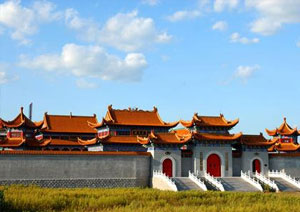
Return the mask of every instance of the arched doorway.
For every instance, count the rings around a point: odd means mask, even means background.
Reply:
[[[253,160],[252,165],[252,171],[255,172],[261,173],[261,164],[259,160],[258,159],[254,159],[256,160]]]
[[[163,173],[167,175],[169,177],[173,177],[173,173],[171,172],[173,172],[172,167],[172,160],[170,159],[165,159],[163,162],[162,166],[163,168]]]
[[[213,176],[216,177],[221,177],[221,161],[220,157],[216,154],[211,154],[207,159],[207,173],[208,173]]]

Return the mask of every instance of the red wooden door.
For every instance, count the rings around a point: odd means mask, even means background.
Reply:
[[[164,173],[169,177],[173,177],[172,174],[172,160],[170,159],[165,159],[163,162],[162,167],[163,165],[163,173]]]
[[[261,172],[261,164],[259,160],[257,159],[254,160],[252,166],[253,164],[253,172],[257,172],[256,171],[259,173]]]
[[[207,172],[211,175],[215,177],[221,177],[221,162],[220,157],[216,154],[211,154],[207,159]]]

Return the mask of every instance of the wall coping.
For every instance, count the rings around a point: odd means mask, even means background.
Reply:
[[[47,151],[37,150],[39,151],[31,150],[19,150],[21,151],[15,150],[2,150],[1,152],[0,150],[0,155],[113,155],[132,156],[151,156],[151,153],[147,152],[102,152],[82,151]]]
[[[269,153],[269,156],[272,157],[300,157],[300,152],[295,152],[297,153]]]

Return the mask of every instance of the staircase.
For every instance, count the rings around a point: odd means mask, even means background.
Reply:
[[[250,192],[255,192],[260,190],[258,189],[249,183],[244,180],[240,177],[222,177],[224,178],[219,178],[219,179],[223,185],[225,190],[228,191],[233,191]]]
[[[208,182],[204,177],[199,178],[203,181],[207,188],[207,190],[212,191],[218,191],[215,187]]]
[[[278,187],[280,191],[284,191],[291,192],[300,191],[300,189],[292,184],[283,179],[284,178],[278,177],[272,177],[269,179],[274,180]]]
[[[175,177],[177,178],[172,178],[172,179],[175,183],[177,187],[178,191],[191,190],[198,190],[203,191],[200,187],[189,178],[187,177]]]

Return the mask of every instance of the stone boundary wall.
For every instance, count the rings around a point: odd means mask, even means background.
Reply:
[[[82,188],[86,187],[93,188],[107,188],[128,187],[140,187],[143,182],[134,178],[130,178],[126,179],[124,178],[122,179],[59,179],[31,180],[0,180],[0,185],[20,185],[18,184],[25,185],[37,185],[41,187],[58,188]]]
[[[298,153],[282,153],[280,154],[269,154],[269,169],[272,170],[276,170],[280,171],[280,170],[284,169],[287,174],[293,176],[291,177],[299,178],[300,176],[300,154]]]
[[[44,187],[103,187],[107,188],[118,187],[144,187],[149,186],[151,174],[151,154],[146,152],[142,153],[138,152],[91,152],[47,151],[0,151],[0,185],[19,184],[35,184]]]

